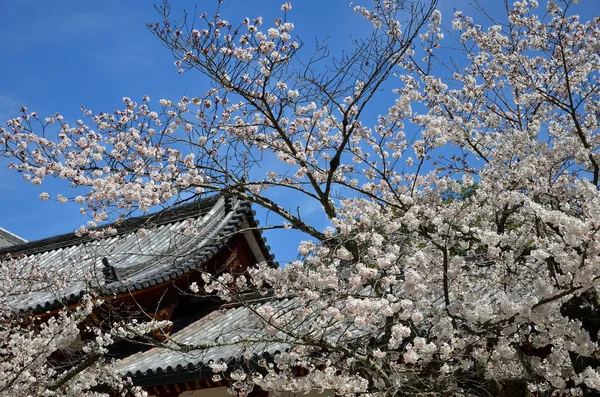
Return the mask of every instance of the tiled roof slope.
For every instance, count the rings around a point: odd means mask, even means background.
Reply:
[[[16,311],[32,310],[38,312],[55,308],[79,299],[90,284],[109,294],[139,290],[177,278],[209,259],[226,243],[228,237],[240,229],[241,224],[249,219],[253,223],[251,208],[248,202],[218,196],[214,196],[154,214],[130,219],[117,225],[117,235],[98,240],[72,233],[9,247],[0,248],[0,258],[9,255],[18,260],[23,268],[34,266],[61,274],[68,274],[70,281],[67,287],[58,291],[33,292],[14,297],[10,303]],[[138,229],[153,226],[146,233],[140,234]],[[194,227],[192,232],[185,232],[190,226]]]
[[[27,241],[16,235],[2,228],[0,228],[0,249],[4,247],[7,247],[16,245],[26,243]]]
[[[212,361],[221,361],[228,362],[240,357],[258,357],[266,354],[272,356],[279,351],[283,351],[289,347],[286,343],[266,341],[274,338],[265,334],[264,327],[254,326],[256,319],[250,308],[243,306],[222,310],[218,310],[213,312],[174,334],[166,344],[171,347],[156,347],[146,351],[134,354],[116,362],[116,371],[124,375],[132,377],[134,384],[152,385],[152,379],[162,376],[175,375],[183,378],[200,379],[210,379],[214,374],[208,365]],[[269,302],[263,304],[277,307],[282,309],[295,304],[294,300],[284,299],[276,302]],[[262,304],[254,304],[254,310]],[[285,337],[281,334],[280,338],[284,341]]]
[[[242,358],[256,362],[259,358],[275,359],[277,353],[289,350],[298,340],[282,330],[270,329],[256,313],[268,313],[281,321],[280,326],[284,329],[292,330],[295,325],[305,327],[312,324],[325,328],[327,337],[322,341],[335,344],[348,332],[352,333],[352,338],[359,342],[360,338],[369,338],[381,331],[377,325],[362,327],[356,326],[352,319],[329,325],[321,324],[321,313],[315,312],[307,316],[305,311],[306,307],[295,297],[280,298],[266,297],[260,301],[247,299],[244,305],[226,309],[216,310],[172,335],[165,343],[164,347],[155,347],[146,351],[136,353],[115,362],[115,368],[118,373],[132,378],[134,384],[146,387],[156,385],[210,379],[214,374],[209,364],[213,361],[227,363],[230,370],[234,368],[234,363]],[[290,314],[290,317],[280,316],[284,314]],[[297,324],[293,319],[301,319]],[[294,312],[301,316],[297,318]],[[251,364],[245,361],[244,365]]]

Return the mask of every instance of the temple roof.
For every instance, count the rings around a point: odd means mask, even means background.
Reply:
[[[10,305],[17,311],[46,311],[77,301],[91,285],[105,294],[117,294],[143,289],[175,279],[210,259],[227,241],[234,234],[243,228],[254,225],[253,214],[248,202],[217,196],[213,196],[152,214],[130,219],[111,225],[117,229],[116,235],[96,240],[90,236],[71,233],[0,248],[0,257],[16,260],[21,269],[37,269],[68,278],[66,288],[52,291],[31,292],[11,297]],[[259,243],[255,243],[253,248],[258,260],[265,260],[268,253],[259,235]]]
[[[266,355],[271,357],[278,352],[286,350],[289,346],[284,342],[286,335],[266,335],[264,326],[258,324],[254,312],[259,306],[266,305],[282,310],[291,308],[296,302],[292,299],[280,299],[275,301],[269,300],[263,303],[254,303],[247,306],[232,307],[216,310],[169,337],[165,347],[158,347],[131,355],[115,363],[115,371],[132,378],[135,385],[150,386],[157,384],[179,382],[197,379],[210,379],[214,374],[209,366],[210,362],[232,362],[241,357],[257,359]],[[280,341],[269,341],[277,338]]]

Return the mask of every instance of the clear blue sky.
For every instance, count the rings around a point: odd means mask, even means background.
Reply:
[[[154,99],[179,97],[205,91],[208,86],[206,80],[197,73],[177,74],[171,55],[147,30],[146,23],[160,20],[150,1],[132,0],[75,1],[71,0],[1,0],[0,6],[0,123],[16,116],[22,104],[44,116],[59,112],[69,121],[80,117],[79,107],[83,105],[92,110],[111,112],[122,105],[121,98],[125,95],[138,100],[145,94]],[[30,240],[72,231],[88,220],[79,215],[78,205],[39,201],[38,195],[43,191],[56,192],[65,190],[65,183],[50,182],[38,187],[25,183],[19,175],[7,169],[5,160],[0,160],[0,226]],[[296,24],[296,32],[305,42],[312,42],[317,34],[321,38],[331,35],[330,44],[341,47],[349,45],[349,33],[358,34],[368,27],[359,17],[355,16],[345,0],[296,0],[289,18]],[[230,21],[262,15],[267,22],[280,15],[279,8],[283,0],[226,0],[221,14]],[[296,252],[294,239],[269,239],[279,260],[294,259]],[[183,9],[212,10],[216,1],[209,0],[189,1],[178,0],[170,2],[176,14]],[[468,0],[439,0],[445,22],[450,21],[453,8],[467,8]],[[582,0],[583,20],[600,13],[600,0]],[[483,0],[484,4],[499,6],[500,0]]]

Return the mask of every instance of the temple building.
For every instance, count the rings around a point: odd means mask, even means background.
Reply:
[[[16,259],[24,269],[35,265],[38,270],[68,277],[67,287],[12,296],[9,304],[18,313],[46,318],[67,307],[74,307],[90,291],[103,298],[105,303],[92,313],[92,320],[96,326],[109,327],[116,317],[142,320],[150,318],[172,321],[168,336],[156,334],[156,339],[174,348],[155,347],[124,340],[115,342],[109,353],[115,360],[117,371],[132,378],[134,384],[143,387],[150,396],[227,396],[228,380],[215,380],[209,364],[213,362],[231,362],[242,356],[255,358],[270,357],[286,347],[275,344],[235,344],[236,340],[251,336],[245,326],[250,319],[251,312],[247,307],[225,303],[213,294],[197,294],[190,291],[191,284],[203,285],[202,272],[217,276],[226,272],[238,275],[257,263],[266,261],[275,267],[264,239],[258,229],[249,202],[221,196],[213,196],[202,200],[196,200],[152,214],[128,219],[112,225],[115,233],[101,238],[73,233],[28,242],[0,228],[0,257]],[[176,349],[179,343],[199,347],[189,350]],[[268,394],[256,388],[249,395],[262,396]],[[214,347],[204,347],[209,341],[222,345]],[[255,304],[262,304],[259,296]]]

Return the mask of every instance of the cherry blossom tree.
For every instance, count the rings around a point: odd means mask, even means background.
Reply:
[[[356,39],[352,50],[336,57],[322,44],[306,56],[301,40],[294,38],[291,3],[285,3],[273,24],[256,17],[233,24],[217,13],[173,19],[167,3],[160,9],[164,20],[148,27],[173,54],[179,72],[201,72],[213,84],[204,94],[175,100],[124,99],[124,110],[96,114],[82,107],[85,120],[68,123],[59,114],[44,118],[25,109],[0,132],[2,152],[31,183],[40,184],[49,176],[65,179],[86,193],[71,199],[65,192],[58,200],[74,200],[92,217],[91,226],[141,210],[215,192],[247,200],[280,216],[282,222],[264,227],[301,230],[308,238],[298,246],[301,259],[277,270],[263,264],[241,276],[224,275],[190,291],[215,292],[224,299],[240,300],[249,288],[270,296],[270,303],[243,302],[255,315],[256,339],[288,346],[272,360],[233,369],[225,363],[212,363],[216,376],[229,376],[237,390],[255,383],[268,390],[332,389],[341,394],[422,395],[596,395],[600,389],[598,331],[600,327],[600,277],[598,117],[599,113],[600,17],[585,22],[571,12],[574,0],[538,5],[536,0],[517,1],[500,17],[476,5],[477,20],[460,11],[452,15],[452,28],[445,30],[435,3],[376,0],[369,7],[355,6],[354,11],[373,25],[371,35]],[[302,195],[319,204],[331,225],[323,230],[307,221],[306,216],[269,197],[272,190]],[[384,104],[391,90],[396,97]]]
[[[46,314],[26,315],[15,310],[15,304],[24,299],[33,291],[57,291],[69,285],[71,273],[65,271],[59,272],[54,269],[42,268],[24,258],[3,258],[0,262],[0,374],[0,396],[99,396],[102,389],[127,390],[137,395],[142,395],[141,390],[132,386],[128,380],[115,374],[112,368],[103,358],[119,333],[105,332],[97,328],[86,326],[87,320],[95,308],[102,304],[101,300],[85,295],[79,305],[70,309],[66,307],[57,310],[51,315]],[[82,331],[90,333],[89,337],[82,339]]]

